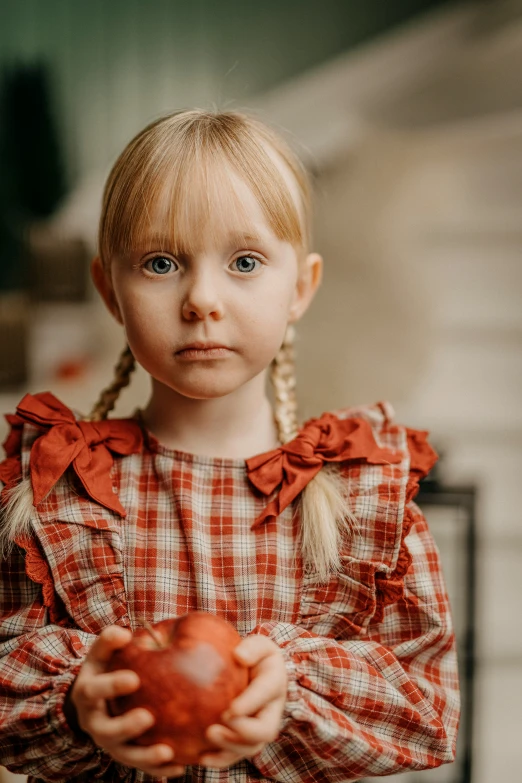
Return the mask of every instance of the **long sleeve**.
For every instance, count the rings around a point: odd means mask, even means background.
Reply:
[[[411,557],[400,599],[386,606],[379,621],[370,623],[365,634],[349,641],[323,637],[290,623],[261,623],[254,631],[268,636],[280,646],[286,660],[289,684],[283,727],[277,740],[267,746],[251,760],[264,776],[282,783],[298,780],[302,783],[327,783],[354,781],[364,776],[380,776],[438,766],[454,760],[460,707],[455,637],[437,548],[422,514],[414,502],[409,502],[412,525],[405,540]]]
[[[15,545],[10,556],[2,561],[0,575],[0,762],[13,772],[35,776],[45,781],[88,781],[98,778],[111,762],[89,738],[83,738],[73,732],[69,726],[63,711],[63,705],[66,693],[78,672],[88,647],[96,637],[81,630],[68,629],[49,622],[48,611],[42,599],[41,586],[26,576],[25,552]]]
[[[10,770],[45,781],[86,783],[97,778],[119,781],[129,777],[130,771],[102,752],[88,736],[68,725],[63,703],[96,634],[104,625],[120,621],[125,612],[120,596],[123,591],[117,566],[112,568],[113,551],[100,554],[100,537],[92,543],[88,533],[99,508],[123,510],[109,482],[112,453],[123,454],[139,452],[141,437],[136,423],[105,422],[94,428],[89,422],[77,424],[73,413],[47,392],[36,396],[26,395],[14,414],[5,416],[11,429],[4,444],[6,457],[0,464],[0,481],[5,485],[0,495],[1,520],[0,543],[9,551],[0,562],[0,762]],[[58,482],[69,464],[97,498],[92,511],[82,510],[87,515],[86,530],[82,527],[83,515],[74,509],[68,482]],[[15,501],[11,502],[11,491],[16,488]]]

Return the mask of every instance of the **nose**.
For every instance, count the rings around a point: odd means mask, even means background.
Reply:
[[[183,317],[187,320],[204,320],[208,318],[220,321],[223,316],[224,312],[222,300],[217,282],[207,268],[206,272],[194,272],[187,281],[187,289],[184,297],[182,309]]]

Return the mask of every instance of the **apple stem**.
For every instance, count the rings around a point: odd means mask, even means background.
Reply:
[[[145,620],[143,624],[145,629],[146,629],[155,642],[158,648],[161,649],[163,648],[163,645],[161,641],[152,627],[149,622]]]

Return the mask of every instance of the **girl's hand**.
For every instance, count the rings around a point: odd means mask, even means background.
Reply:
[[[137,737],[154,724],[154,718],[148,710],[140,708],[131,710],[118,717],[110,717],[105,700],[137,690],[140,683],[138,675],[130,670],[106,671],[105,666],[113,651],[124,646],[131,638],[131,630],[114,625],[104,629],[91,647],[71,689],[70,700],[75,707],[80,728],[91,736],[94,742],[118,762],[129,767],[137,768],[154,777],[177,777],[185,773],[185,766],[173,763],[174,752],[169,745],[159,744],[145,747],[126,744]]]
[[[207,767],[224,768],[232,765],[244,758],[252,757],[262,749],[266,744],[275,740],[279,734],[287,691],[287,676],[285,662],[280,648],[266,636],[260,635],[246,637],[234,650],[237,660],[251,668],[249,685],[232,703],[229,709],[222,716],[224,725],[214,724],[207,731],[207,738],[222,750],[216,753],[206,753],[200,759],[200,764]]]

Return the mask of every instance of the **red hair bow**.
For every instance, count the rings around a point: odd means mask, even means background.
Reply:
[[[342,420],[330,413],[325,413],[319,418],[308,420],[295,439],[273,450],[246,460],[248,476],[253,485],[264,494],[269,495],[281,484],[280,491],[253,523],[252,529],[281,513],[321,469],[325,462],[359,461],[371,464],[398,463],[404,456],[395,450],[379,447],[374,438],[370,423],[365,419],[352,417]]]
[[[127,455],[139,452],[142,446],[142,433],[138,423],[131,419],[120,419],[96,421],[78,421],[71,410],[48,391],[34,395],[26,394],[17,407],[17,418],[48,429],[46,433],[39,436],[32,445],[30,456],[30,474],[34,497],[33,503],[36,507],[45,497],[71,464],[90,497],[100,504],[124,517],[126,512],[113,490],[110,472],[114,460],[112,454]]]

